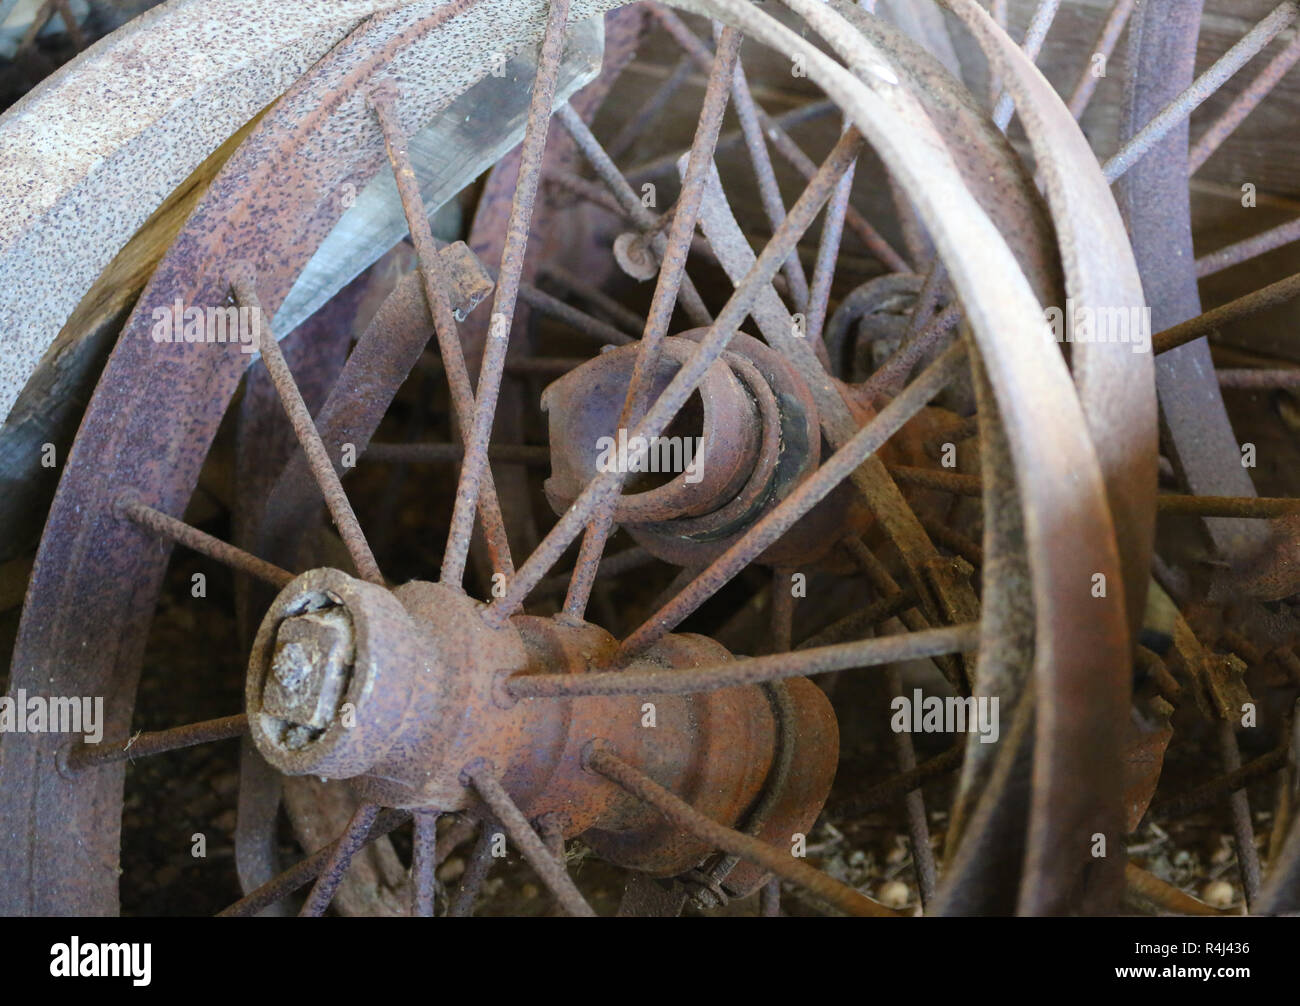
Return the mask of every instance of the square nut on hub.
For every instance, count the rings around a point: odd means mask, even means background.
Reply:
[[[338,570],[322,567],[299,575],[280,592],[265,614],[250,651],[245,696],[250,734],[262,756],[279,771],[292,775],[310,774],[328,778],[352,778],[384,763],[394,745],[405,752],[404,725],[436,720],[440,678],[430,673],[434,640],[416,626],[401,604],[387,588],[356,579]]]
[[[279,626],[271,667],[262,696],[263,711],[289,722],[321,730],[333,720],[347,685],[354,654],[351,621],[345,608],[340,607],[310,612],[285,619]]]

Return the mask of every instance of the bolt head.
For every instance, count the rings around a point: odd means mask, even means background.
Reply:
[[[289,725],[285,740],[291,747],[300,747],[310,742],[313,733],[323,730],[333,721],[350,678],[354,655],[351,620],[345,608],[336,607],[285,618],[278,628],[271,666],[262,695],[262,705],[265,712],[284,721]]]

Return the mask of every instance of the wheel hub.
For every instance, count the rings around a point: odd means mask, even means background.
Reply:
[[[716,820],[760,829],[781,843],[810,827],[828,794],[838,755],[838,734],[829,701],[804,678],[774,686],[744,686],[691,695],[633,695],[514,699],[504,685],[511,676],[542,673],[582,674],[607,665],[618,644],[604,629],[576,620],[520,615],[496,631],[483,623],[481,603],[440,584],[414,581],[391,591],[324,567],[296,577],[273,602],[253,643],[246,686],[250,732],[261,754],[282,773],[351,780],[361,799],[387,806],[476,812],[482,810],[465,770],[488,762],[512,798],[532,820],[552,815],[565,836],[581,835],[604,859],[667,877],[695,867],[710,852],[706,845],[676,833],[653,811],[583,765],[586,752],[598,741]],[[628,671],[697,667],[733,659],[722,646],[702,636],[675,634],[625,666]],[[759,871],[732,871],[755,886],[764,878]]]
[[[542,409],[548,413],[553,473],[544,487],[555,512],[564,513],[590,479],[613,462],[641,465],[636,471],[673,472],[672,480],[654,488],[622,494],[614,518],[651,554],[680,566],[694,566],[714,560],[817,469],[822,452],[818,413],[812,394],[793,367],[773,349],[742,333],[734,334],[728,352],[712,366],[699,387],[700,414],[696,430],[684,424],[648,445],[632,443],[618,421],[637,358],[637,345],[609,350],[551,384],[541,398]],[[823,556],[844,534],[863,531],[867,514],[850,512],[851,490],[844,485],[832,493],[758,558],[763,563],[812,562]],[[708,331],[696,329],[665,339],[651,395],[662,392]],[[633,454],[641,447],[646,453],[639,461]]]

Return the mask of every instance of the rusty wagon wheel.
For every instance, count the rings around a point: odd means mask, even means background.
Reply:
[[[1197,75],[1198,40],[1208,16],[1201,1],[1136,5],[1122,0],[1112,6],[1107,28],[1110,45],[1131,17],[1120,148],[1103,165],[1126,215],[1153,320],[1160,410],[1167,433],[1164,445],[1179,487],[1196,494],[1182,505],[1169,500],[1162,510],[1201,516],[1215,562],[1209,574],[1172,548],[1156,559],[1156,578],[1181,610],[1174,620],[1169,658],[1187,673],[1204,711],[1216,725],[1225,774],[1167,809],[1194,808],[1197,796],[1231,793],[1230,810],[1245,903],[1250,912],[1272,914],[1300,910],[1300,819],[1290,812],[1287,791],[1295,786],[1295,749],[1282,727],[1282,746],[1243,765],[1236,730],[1244,710],[1255,708],[1241,672],[1277,664],[1289,685],[1300,684],[1293,651],[1300,625],[1280,602],[1297,593],[1292,563],[1296,539],[1294,500],[1259,498],[1220,389],[1294,387],[1293,376],[1284,371],[1216,365],[1207,335],[1294,299],[1300,288],[1293,276],[1204,312],[1197,282],[1224,270],[1254,263],[1257,257],[1294,239],[1297,229],[1289,224],[1197,257],[1194,250],[1188,183],[1267,97],[1300,57],[1300,6],[1288,1],[1259,10],[1263,16]],[[1266,777],[1282,769],[1268,874],[1262,870],[1255,839],[1255,819],[1242,780]],[[1235,94],[1204,127],[1190,128],[1193,110],[1229,86]],[[1273,54],[1239,84],[1234,79],[1271,45]],[[1081,115],[1090,89],[1081,82],[1072,105]]]
[[[1123,311],[1143,305],[1139,271],[1101,165],[1030,57],[972,0],[946,2],[994,63],[1008,95],[993,121],[921,48],[856,6],[789,0],[787,10],[820,46],[745,0],[682,4],[720,23],[714,47],[680,38],[710,77],[673,213],[649,214],[575,108],[560,102],[554,114],[628,223],[613,248],[620,268],[658,278],[638,339],[523,282],[524,260],[568,24],[602,13],[608,4],[514,4],[517,49],[541,45],[490,310],[473,312],[485,280],[469,249],[432,240],[406,137],[490,70],[497,50],[480,43],[504,5],[464,0],[444,6],[414,2],[368,18],[287,90],[239,144],[153,274],[100,380],[50,514],[15,653],[11,691],[109,697],[106,745],[69,745],[47,734],[4,738],[0,782],[6,824],[25,836],[0,848],[6,911],[111,913],[117,906],[118,822],[125,760],[248,732],[264,760],[284,775],[351,779],[360,801],[338,837],[286,872],[259,881],[230,913],[258,912],[315,880],[302,911],[323,913],[362,845],[414,819],[410,911],[432,914],[437,815],[455,813],[483,823],[478,850],[453,910],[467,910],[498,828],[510,836],[568,912],[591,912],[556,853],[576,834],[601,857],[648,877],[691,876],[716,898],[753,891],[776,875],[840,912],[893,913],[788,854],[791,833],[807,831],[824,802],[835,760],[834,717],[806,675],[931,656],[957,689],[1005,702],[1011,724],[999,745],[966,744],[942,882],[925,876],[924,808],[910,816],[926,908],[937,912],[1114,910],[1123,860],[1093,855],[1098,836],[1122,847],[1133,640],[1141,623],[1155,515],[1156,417],[1152,359],[1125,344],[1076,343],[1067,364],[1044,321],[1044,307],[1066,301]],[[158,346],[152,325],[177,302],[274,314],[343,211],[338,191],[361,188],[390,164],[421,265],[365,332],[313,421],[268,324],[260,324],[262,363],[303,450],[268,479],[246,552],[180,522],[212,440],[245,373],[248,353],[202,342]],[[255,611],[245,713],[136,738],[127,746],[140,659],[168,554],[158,541],[182,542],[279,590]],[[463,439],[443,452],[463,455],[439,581],[388,586],[340,482],[345,446],[360,454],[432,334]],[[780,550],[803,534],[860,567],[874,590],[847,623],[796,652],[736,659],[715,641],[672,631],[724,584],[760,557],[787,575],[800,558]],[[560,518],[517,565],[505,527],[519,455],[489,447],[504,372],[519,300],[607,341],[630,343],[576,367],[548,389],[552,474],[545,491]],[[979,455],[985,505],[980,594],[951,554],[970,549],[897,485],[945,488],[942,470],[887,462],[916,438],[915,416],[956,383],[978,407]],[[845,118],[845,132],[819,166],[803,158],[807,187],[787,211],[771,184],[762,136],[792,142],[755,106],[737,59],[742,35],[797,62]],[[912,300],[900,347],[865,376],[824,350],[854,322],[826,317],[838,246],[846,225],[906,283],[860,295],[863,331],[876,293]],[[584,619],[600,557],[616,523],[648,553],[684,567],[676,590],[621,641]],[[588,437],[626,427],[630,440],[662,435],[698,390],[708,475],[625,492],[627,471],[598,471]],[[848,204],[855,161],[869,145],[935,245],[932,261],[908,263]],[[729,96],[736,109],[774,233],[756,256],[732,214],[712,159]],[[331,566],[286,573],[314,480],[358,575]],[[715,314],[685,272],[697,224],[734,290]],[[524,603],[573,544],[579,553],[560,613],[525,615]],[[678,912],[685,899],[678,884],[629,887],[628,911]],[[476,525],[493,591],[479,602],[462,589]],[[1020,113],[1044,194],[996,126]],[[812,277],[804,275],[795,248],[826,205]],[[774,637],[789,646],[791,604],[773,589]],[[858,638],[898,616],[909,632]],[[647,700],[671,729],[641,727]],[[749,317],[768,345],[736,332]],[[472,386],[465,356],[483,360]],[[899,780],[913,789],[931,765]]]

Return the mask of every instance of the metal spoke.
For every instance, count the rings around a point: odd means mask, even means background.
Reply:
[[[980,477],[956,472],[945,469],[936,469],[897,465],[891,465],[888,470],[895,481],[901,484],[966,496],[981,496],[983,484]]]
[[[439,815],[436,810],[427,808],[413,811],[413,837],[411,875],[412,899],[412,917],[433,917],[435,912],[437,849],[437,824]]]
[[[1198,279],[1204,278],[1277,249],[1300,239],[1300,218],[1283,224],[1255,236],[1230,245],[1202,257],[1196,262]]]
[[[880,597],[869,605],[836,621],[799,644],[799,650],[857,639],[861,638],[917,603],[914,591],[909,588],[901,589],[895,587],[893,591]]]
[[[623,127],[606,148],[611,158],[617,159],[645,134],[651,124],[668,105],[681,87],[688,79],[692,69],[692,60],[687,56],[681,56],[671,73],[639,108],[628,118]]]
[[[760,115],[765,131],[769,130],[768,121],[784,133],[787,129],[839,111],[839,107],[830,99],[821,99],[798,106],[766,120]],[[686,151],[678,150],[671,153],[658,156],[630,168],[624,173],[627,181],[632,184],[638,184],[664,174],[675,172],[677,162]],[[736,129],[722,134],[719,138],[715,153],[729,150],[743,143],[744,137],[743,131]]]
[[[938,292],[939,283],[931,281],[937,276],[942,279],[943,269],[937,265],[932,271],[920,293],[909,321],[909,327],[893,353],[863,382],[855,389],[860,399],[870,404],[882,399],[887,400],[897,394],[910,373],[920,361],[940,347],[955,331],[963,316],[960,304],[951,304],[935,316],[931,314]]]
[[[1282,369],[1256,369],[1246,368],[1238,369],[1227,368],[1215,370],[1222,388],[1249,389],[1300,388],[1300,368]]]
[[[966,358],[965,345],[956,344],[947,350],[910,385],[784,500],[757,522],[674,599],[649,618],[620,644],[619,657],[626,657],[641,650],[666,634],[784,533],[801,517],[873,454],[957,375]]]
[[[786,254],[796,245],[858,151],[862,138],[851,132],[837,144],[744,279],[739,284],[712,327],[631,435],[647,438],[661,434],[721,354],[758,297],[760,291],[769,286]],[[484,616],[489,625],[501,626],[598,511],[621,489],[625,473],[605,473],[593,479],[550,531],[508,585],[506,595],[494,601]]]
[[[553,167],[543,178],[544,183],[561,189],[571,195],[590,203],[613,216],[637,223],[630,209],[625,208],[611,193],[607,186],[592,181],[573,172]],[[643,324],[639,318],[635,330],[638,334]],[[652,231],[644,231],[648,238]],[[659,228],[657,223],[653,230],[657,232]]]
[[[456,416],[464,443],[468,449],[475,413],[475,399],[451,303],[438,273],[437,242],[432,233],[425,204],[419,190],[406,139],[397,122],[393,94],[387,90],[381,90],[371,97],[385,138],[385,144],[417,257],[426,297],[434,318],[435,330]],[[490,466],[483,466],[478,505],[482,513],[481,521],[493,563],[507,576],[514,572],[509,544]],[[602,341],[628,341],[625,335],[525,284],[521,284],[519,294],[527,303]]]
[[[1008,0],[989,0],[989,13],[994,22],[1005,31],[1009,28]],[[989,70],[989,100],[990,106],[995,108],[1003,92],[1001,76],[991,64]]]
[[[1169,493],[1160,493],[1156,498],[1158,514],[1268,519],[1300,512],[1300,499],[1290,498],[1201,496]],[[899,483],[912,485],[926,489],[973,497],[981,495],[983,486],[980,477],[942,470],[901,466],[890,466],[889,471]]]
[[[563,607],[565,614],[574,618],[583,618],[595,582],[605,545],[613,529],[613,518],[617,500],[617,496],[611,498],[593,518],[583,535],[573,573],[566,591]]]
[[[646,237],[656,257],[662,261],[668,239],[660,229],[661,217],[646,207],[582,118],[568,103],[556,110],[556,117],[572,138],[575,144],[614,198],[618,207],[629,217]],[[706,326],[712,323],[712,317],[689,276],[682,274],[679,295],[682,307],[694,324]]]
[[[810,183],[816,172],[816,165],[790,137],[782,126],[755,103],[754,110],[766,138],[777,152]],[[848,205],[846,212],[846,223],[889,270],[896,272],[911,272],[911,267],[860,213]],[[706,72],[712,63],[712,54],[707,46],[675,13],[661,6],[654,6],[652,11],[672,36]]]
[[[299,917],[320,917],[326,911],[357,852],[363,847],[381,809],[377,804],[363,803],[357,808],[339,839],[333,844],[331,852],[322,868],[308,897],[299,912]]]
[[[579,917],[595,917],[595,913],[574,884],[564,863],[549,852],[542,840],[501,785],[489,764],[479,759],[464,770],[464,776],[472,782],[476,791],[500,821],[542,881],[569,915]]]
[[[1288,498],[1195,496],[1174,494],[1159,494],[1157,498],[1157,513],[1164,515],[1189,515],[1211,517],[1270,519],[1300,512],[1300,499]]]
[[[864,792],[836,805],[840,813],[856,815],[888,806],[912,791],[918,790],[926,781],[960,768],[963,760],[963,746],[957,743],[944,752],[910,769],[874,785]]]
[[[758,183],[760,198],[766,216],[773,230],[778,227],[786,212],[772,162],[758,117],[757,111],[742,64],[738,59],[734,73],[733,94],[736,113],[741,123],[750,160]],[[788,256],[783,267],[796,311],[807,312],[809,293],[808,281],[796,250]]]
[[[636,423],[644,415],[647,397],[658,363],[663,339],[667,334],[691,239],[695,232],[698,213],[733,79],[739,72],[738,55],[742,36],[736,29],[724,29],[712,67],[679,197],[671,219],[657,284],[619,422],[620,427]]]
[[[938,613],[930,592],[937,591],[944,609],[952,612],[959,621],[975,609],[976,599],[969,585],[950,577],[928,578],[921,568],[937,552],[878,458],[873,457],[850,475],[853,485],[901,553],[910,578],[917,581],[918,596],[928,612]],[[845,398],[853,392],[831,380],[813,345],[796,335],[792,317],[771,289],[762,292],[751,314],[767,342],[787,358],[812,393],[822,431],[834,449],[842,448],[859,430],[859,422]],[[701,210],[701,223],[706,236],[716,249],[721,264],[733,282],[739,282],[755,262],[753,252],[723,193],[720,177],[715,170]],[[847,131],[841,142],[856,139],[856,130]]]
[[[294,574],[210,535],[180,520],[141,502],[129,491],[117,500],[115,511],[119,516],[130,520],[152,533],[176,542],[232,568],[260,579],[280,590],[294,579]]]
[[[891,917],[900,915],[783,851],[756,838],[723,826],[709,818],[598,743],[592,743],[585,751],[586,766],[610,779],[626,790],[657,809],[672,822],[722,850],[755,863],[798,886],[835,908],[850,915]]]
[[[1265,310],[1287,303],[1300,295],[1300,273],[1289,277],[1162,331],[1152,337],[1152,351],[1159,354],[1208,335],[1220,326],[1246,318]]]
[[[458,584],[462,582],[475,514],[487,467],[487,449],[496,409],[505,358],[521,279],[528,236],[557,82],[570,0],[550,0],[547,22],[540,49],[537,70],[520,155],[520,168],[506,230],[506,238],[492,308],[490,329],[477,380],[473,422],[466,443],[466,456],[462,464],[440,578],[443,583]]]
[[[556,860],[563,862],[565,858],[565,838],[563,834],[561,814],[549,813],[538,821],[539,833],[544,845],[548,851]]]
[[[855,536],[849,536],[842,543],[849,555],[870,580],[873,586],[882,596],[879,603],[880,619],[884,621],[886,609],[897,612],[899,618],[910,631],[917,632],[929,630],[932,626],[927,614],[913,606],[921,604],[919,591],[914,582],[901,589],[888,570],[864,543]],[[949,682],[959,689],[964,688],[965,676],[962,669],[953,658],[945,656],[931,658]],[[813,645],[812,641],[808,641],[799,648]]]
[[[1195,174],[1218,148],[1273,89],[1300,58],[1300,34],[1296,34],[1289,42],[1247,86],[1244,90],[1194,144],[1189,154],[1189,175]]]
[[[83,50],[88,44],[88,40],[81,26],[74,15],[68,0],[54,0],[54,7],[61,17],[65,30],[77,51]]]
[[[249,917],[286,897],[318,877],[332,859],[342,839],[325,846],[248,894],[219,913],[219,917]],[[381,812],[371,826],[362,843],[362,847],[388,834],[411,819],[411,811],[386,808]]]
[[[35,43],[40,33],[53,18],[56,13],[60,16],[65,30],[77,51],[83,50],[88,45],[88,40],[81,26],[73,15],[67,0],[46,0],[35,12],[33,20],[17,45],[15,54],[22,52]],[[6,20],[14,4],[0,4],[3,9],[0,13],[0,25]]]
[[[1150,678],[1158,693],[1176,707],[1181,700],[1183,688],[1169,671],[1161,657],[1153,651],[1144,646],[1139,645],[1137,651],[1137,664]]]
[[[614,577],[658,561],[655,557],[639,545],[623,550],[611,556],[602,556],[597,578]],[[567,591],[574,575],[574,569],[547,577],[537,584],[535,592],[540,595],[563,593]]]
[[[937,870],[934,859],[923,793],[918,785],[905,793],[904,802],[913,855],[913,864],[923,907],[929,905],[934,898],[937,882]],[[899,771],[904,773],[914,770],[917,766],[911,733],[894,731],[893,736]],[[887,690],[890,695],[903,695],[901,674],[895,665],[887,673],[888,677]]]
[[[432,464],[458,462],[464,458],[464,446],[452,443],[422,443],[408,444],[371,442],[362,456],[367,461]],[[488,455],[490,460],[536,467],[548,467],[551,463],[549,448],[542,446],[511,444],[490,444]]]
[[[764,212],[772,228],[778,227],[786,213],[759,117],[760,112],[752,95],[742,64],[737,60],[731,85],[734,107],[741,126],[741,133],[755,175]],[[651,4],[650,11],[686,53],[685,59],[694,59],[703,67],[713,62],[708,48],[676,14],[662,4]],[[797,311],[806,311],[808,298],[808,283],[797,254],[792,252],[783,266]]]
[[[1300,12],[1293,0],[1286,0],[1263,19],[1223,56],[1164,108],[1103,165],[1103,173],[1108,182],[1113,183],[1135,164],[1175,127],[1185,119],[1280,33],[1292,24]]]
[[[515,376],[538,376],[552,379],[563,375],[587,362],[591,357],[553,357],[514,356],[506,358],[505,373]],[[430,352],[422,355],[420,359],[421,367],[433,373],[442,373],[443,369],[441,358],[436,354]]]
[[[470,917],[494,859],[492,855],[493,833],[494,824],[485,819],[481,824],[478,837],[463,874],[460,879],[457,896],[450,906],[448,912],[449,917]]]
[[[643,331],[644,321],[641,317],[601,290],[584,282],[565,269],[552,263],[542,267],[543,276],[560,287],[570,296],[586,301],[635,338]]]
[[[635,425],[645,414],[646,400],[660,361],[662,340],[667,336],[707,180],[730,88],[738,72],[738,56],[742,35],[734,28],[722,30],[681,189],[662,254],[658,280],[618,423],[620,430]],[[585,534],[563,610],[577,619],[584,615],[599,560],[613,524],[616,496],[597,511]]]
[[[607,344],[621,345],[635,341],[635,337],[624,332],[620,329],[588,314],[529,284],[520,284],[519,298],[537,310],[569,326],[578,332],[591,338],[602,345]]]
[[[89,768],[141,758],[221,740],[242,736],[248,732],[247,718],[243,713],[160,731],[142,732],[122,741],[93,744],[83,743],[70,749],[61,759],[61,769],[69,776]]]
[[[1090,56],[1070,96],[1067,107],[1076,120],[1081,119],[1091,101],[1101,78],[1094,72],[1093,61],[1096,55],[1101,55],[1105,60],[1109,60],[1127,24],[1135,5],[1135,0],[1115,0],[1099,34]]]
[[[1248,910],[1258,899],[1261,883],[1261,870],[1258,853],[1255,843],[1253,818],[1247,793],[1244,787],[1231,792],[1229,799],[1239,869]],[[1242,768],[1241,754],[1234,726],[1230,720],[1221,720],[1218,724],[1219,743],[1225,769],[1230,773]]]
[[[1031,61],[1036,62],[1046,37],[1060,7],[1060,0],[1040,0],[1028,27],[1021,47]],[[997,103],[994,113],[994,122],[1000,130],[1005,131],[1015,111],[1014,99],[1009,92],[1004,92]]]
[[[240,305],[257,312],[261,319],[261,356],[333,520],[361,577],[375,584],[384,585],[384,579],[341,483],[329,454],[289,368],[256,291],[256,279],[250,263],[242,263],[231,272],[231,288]]]
[[[35,42],[41,31],[52,17],[55,12],[56,0],[45,0],[41,7],[37,10],[32,22],[21,39],[16,49],[16,54],[24,51]]]
[[[973,651],[978,647],[978,625],[969,624],[898,635],[892,635],[737,660],[687,670],[675,669],[596,671],[584,674],[530,674],[511,677],[505,686],[514,698],[562,698],[621,695],[666,695],[693,694],[848,669],[882,666],[901,661]]]
[[[944,521],[922,514],[918,514],[919,521],[933,541],[966,560],[976,567],[982,567],[984,563],[984,553],[981,545],[952,527]]]
[[[837,260],[839,253],[856,170],[856,161],[846,171],[829,200],[823,220],[808,301],[805,335],[814,346],[828,371],[832,369],[823,336]]]

